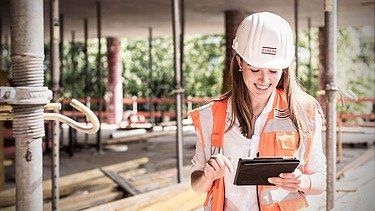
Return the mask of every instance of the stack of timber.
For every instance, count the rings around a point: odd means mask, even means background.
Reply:
[[[165,206],[173,208],[176,201],[182,201],[186,208],[202,205],[202,196],[198,196],[190,189],[190,184],[186,183],[176,185],[177,183],[177,172],[176,168],[148,173],[142,166],[148,162],[148,158],[142,158],[117,164],[65,176],[60,178],[60,196],[59,207],[61,211],[70,210],[79,210],[91,208],[96,206],[110,204],[110,203],[129,198],[135,210],[144,207],[155,207],[155,209],[159,206]],[[15,189],[11,189],[0,192],[0,210],[15,210]],[[43,181],[44,196],[44,206],[43,210],[51,210],[52,206],[51,197],[51,180]],[[189,166],[183,168],[183,178],[189,178]],[[172,201],[166,202],[165,200],[165,205],[156,203],[163,201],[163,197]],[[151,197],[152,199],[146,200],[146,205],[142,198],[144,197]]]
[[[87,209],[86,211],[106,211],[123,210],[132,211],[141,210],[145,211],[164,210],[203,210],[202,206],[205,200],[206,194],[200,194],[196,193],[191,189],[189,180],[185,182],[168,186],[160,189],[151,191],[137,195],[126,198],[109,203]]]
[[[100,169],[94,169],[61,177],[59,182],[60,192],[60,201],[59,205],[61,210],[78,210],[86,208],[119,199],[127,196],[125,192],[118,189],[117,186],[110,178],[106,177]],[[118,172],[119,175],[130,178],[145,174],[146,170],[142,166],[148,162],[148,158],[142,158],[124,162],[101,168],[110,171]],[[15,210],[16,197],[15,196],[15,188],[0,192],[0,210]],[[51,210],[51,203],[52,183],[50,179],[43,182],[44,210]]]

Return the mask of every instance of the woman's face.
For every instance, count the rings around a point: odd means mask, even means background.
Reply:
[[[238,55],[237,60],[239,66],[242,70],[242,75],[244,82],[249,90],[251,96],[250,96],[252,100],[263,100],[261,101],[267,100],[271,94],[276,88],[281,78],[282,74],[282,69],[266,69],[254,67],[248,64],[243,60],[242,61]]]

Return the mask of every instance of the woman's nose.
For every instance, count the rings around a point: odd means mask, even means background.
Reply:
[[[261,70],[261,72],[260,70],[261,74],[259,79],[262,84],[268,84],[269,80],[268,75],[268,71],[266,70]]]

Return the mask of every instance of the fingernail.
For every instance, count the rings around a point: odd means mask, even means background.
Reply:
[[[279,177],[283,177],[284,175],[285,174],[281,173],[280,172]]]
[[[268,180],[268,182],[273,183],[273,181],[270,177]]]

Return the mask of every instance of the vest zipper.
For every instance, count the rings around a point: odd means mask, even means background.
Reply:
[[[257,198],[258,210],[261,211],[260,203],[259,196],[259,191],[258,187],[260,186],[256,185],[256,194]],[[259,153],[258,151],[256,157],[259,157]]]
[[[259,194],[258,185],[256,185],[256,191],[257,199],[258,207],[259,211],[261,211],[260,203],[259,198]]]

